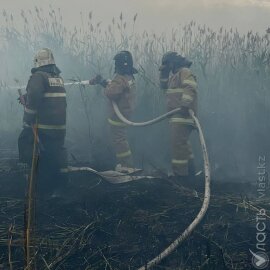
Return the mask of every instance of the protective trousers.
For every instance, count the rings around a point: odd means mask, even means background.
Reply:
[[[117,163],[124,167],[133,167],[133,163],[132,154],[127,137],[127,128],[125,124],[119,121],[109,119],[109,121],[111,132],[113,147],[115,151],[116,155]]]
[[[53,138],[49,136],[43,134],[39,132],[40,145],[38,145],[38,159],[36,171],[37,175],[37,187],[39,193],[48,193],[65,186],[67,183],[68,176],[67,173],[67,154],[66,150],[64,146],[64,137],[60,136],[57,138]],[[24,128],[20,135],[18,143],[19,151],[20,161],[27,163],[30,169],[32,165],[33,145],[34,141],[33,136],[33,132],[31,128]]]
[[[171,141],[172,169],[175,175],[184,176],[189,176],[189,170],[193,163],[194,156],[193,156],[191,147],[189,142],[189,138],[193,128],[193,126],[185,123],[181,122],[181,118],[170,118]]]
[[[64,188],[66,185],[68,180],[67,167],[67,154],[66,150],[64,146],[64,138],[53,139],[46,136],[41,135],[40,139],[43,144],[44,149],[40,152],[40,156],[38,164],[38,172],[40,180],[38,186],[41,192],[49,192],[58,189]]]

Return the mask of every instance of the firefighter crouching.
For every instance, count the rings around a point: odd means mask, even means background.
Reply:
[[[38,190],[43,192],[52,191],[56,188],[59,188],[66,184],[67,173],[67,155],[64,146],[66,131],[66,93],[63,80],[60,76],[60,70],[55,64],[54,58],[50,49],[45,48],[40,50],[36,55],[34,59],[34,67],[31,71],[32,74],[27,85],[25,99],[25,107],[23,121],[23,129],[18,139],[19,155],[20,161],[26,163],[31,167],[33,150],[34,136],[34,127],[38,128],[37,129],[39,156],[37,167]]]
[[[197,114],[197,93],[196,89],[197,87],[196,78],[190,69],[192,63],[185,58],[175,52],[167,52],[162,59],[162,64],[160,68],[160,84],[162,89],[166,90],[167,107],[168,111],[181,107],[181,111],[179,113],[172,116],[169,121],[171,134],[171,150],[172,158],[171,162],[174,175],[184,177],[194,174],[194,158],[189,140],[190,135],[195,125],[188,111],[190,108]]]
[[[92,80],[91,84],[100,83],[105,89],[104,93],[110,101],[114,101],[118,106],[121,112],[126,118],[130,119],[131,116],[134,109],[135,93],[135,80],[134,75],[138,72],[133,66],[133,59],[131,53],[128,51],[121,51],[115,55],[114,59],[115,63],[115,74],[114,78],[110,81],[105,81],[102,77],[98,75],[95,80]],[[114,111],[112,104],[110,102],[110,110],[109,115],[108,122],[110,126],[112,141],[116,156],[117,163],[116,170],[119,171],[129,171],[134,168],[133,164],[132,151],[131,151],[127,136],[127,125],[122,122],[117,116]]]

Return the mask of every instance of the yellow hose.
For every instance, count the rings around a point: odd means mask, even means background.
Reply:
[[[26,227],[25,251],[26,259],[26,265],[25,270],[30,270],[35,268],[32,268],[32,267],[34,259],[32,256],[33,252],[31,252],[31,250],[34,246],[32,242],[33,238],[33,228],[35,205],[34,206],[35,186],[35,180],[37,163],[38,159],[37,148],[38,139],[37,132],[37,126],[36,124],[33,128],[34,138],[33,149],[32,162],[31,171],[28,184],[27,212]]]

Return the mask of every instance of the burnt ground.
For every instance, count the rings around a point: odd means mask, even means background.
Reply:
[[[165,179],[141,180],[137,182],[115,185],[101,181],[98,177],[84,173],[73,173],[71,177],[70,186],[63,191],[63,198],[37,198],[36,211],[35,239],[36,251],[36,269],[79,269],[89,269],[93,270],[102,269],[136,269],[157,255],[169,244],[187,227],[197,214],[202,204],[203,184],[203,178],[194,179],[188,183],[177,181],[174,185]],[[249,249],[256,250],[256,226],[255,219],[259,208],[264,207],[270,211],[269,192],[266,199],[259,202],[256,198],[255,187],[249,184],[216,182],[213,179],[211,203],[207,215],[192,235],[179,248],[153,269],[252,269]],[[23,269],[24,259],[23,241],[26,180],[23,175],[22,169],[17,166],[15,161],[4,161],[1,166],[0,175],[0,269]],[[268,248],[270,244],[270,237],[265,240]],[[268,236],[270,226],[268,221]]]

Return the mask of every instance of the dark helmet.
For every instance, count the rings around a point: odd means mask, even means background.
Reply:
[[[138,72],[133,66],[133,61],[132,54],[128,51],[119,51],[121,52],[117,53],[113,59],[114,61],[115,59],[115,72],[124,75],[132,75],[138,73]]]
[[[159,71],[163,71],[170,72],[173,68],[173,64],[174,60],[177,55],[177,52],[169,51],[165,53],[162,58],[161,63],[161,67],[160,65]]]
[[[168,64],[173,63],[174,60],[177,55],[177,52],[169,51],[165,53],[162,58],[162,65],[170,65]]]
[[[192,64],[193,63],[186,58],[178,54],[178,55],[175,56],[173,62],[173,67],[172,72],[174,73],[181,68],[185,67],[190,68],[190,67]]]

